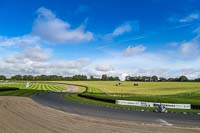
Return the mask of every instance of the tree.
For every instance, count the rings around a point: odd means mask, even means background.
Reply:
[[[101,80],[107,80],[107,75],[105,74],[103,74]]]
[[[151,77],[147,76],[142,76],[141,78],[141,82],[142,81],[148,82],[151,81]]]
[[[34,79],[35,78],[31,75],[25,75],[21,78],[23,78],[23,80],[29,80],[29,81]]]
[[[199,82],[200,80],[200,78],[197,78],[193,80]]]
[[[158,77],[154,75],[154,76],[151,77],[151,80],[155,82],[158,81]]]
[[[101,78],[93,77],[95,76],[90,76],[90,79],[89,80],[93,81],[97,81],[101,80]]]
[[[6,76],[2,75],[0,75],[0,80],[6,80]]]
[[[85,75],[75,75],[71,78],[74,80],[87,80],[87,76]]]
[[[187,77],[183,75],[184,76],[180,76],[179,78],[179,81],[183,82],[188,81],[188,78]]]
[[[161,77],[159,78],[161,82],[167,81],[167,79],[163,77]]]
[[[94,77],[92,76],[90,76],[90,80],[94,80]]]
[[[11,79],[16,80],[23,80],[23,77],[20,75],[14,75],[16,76],[12,76]]]

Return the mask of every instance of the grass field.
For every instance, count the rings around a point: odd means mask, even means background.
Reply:
[[[29,96],[34,94],[38,92],[45,91],[52,91],[56,92],[59,91],[66,90],[66,89],[59,85],[55,85],[42,83],[31,83],[29,87],[27,88],[26,89],[26,84],[24,83],[17,82],[15,83],[6,83],[0,84],[0,89],[6,87],[8,87],[19,88],[19,90],[9,91],[11,90],[7,91],[3,91],[1,92],[0,90],[0,96]]]
[[[120,83],[116,81],[65,81],[64,83],[76,84],[83,85],[100,89],[104,92],[109,93],[125,93],[134,94],[153,95],[168,95],[184,93],[189,93],[198,91],[199,95],[200,93],[200,83],[196,82],[120,82],[123,83],[119,86],[115,86],[116,83]],[[138,83],[140,85],[138,86],[133,86],[134,83]],[[62,80],[61,82],[63,82]]]
[[[200,83],[194,82],[138,82],[139,86],[133,86],[134,82],[120,82],[121,86],[115,86],[119,82],[115,81],[55,81],[58,83],[64,83],[69,84],[80,85],[78,93],[80,94],[107,99],[120,100],[118,99],[125,100],[147,101],[152,102],[175,103],[187,103],[191,104],[200,105]],[[52,84],[43,82],[37,83],[31,83],[27,89],[25,83],[17,82],[13,84],[8,83],[0,84],[0,88],[6,87],[10,87],[19,88],[19,90],[5,91],[0,91],[0,96],[30,96],[38,92],[47,91],[55,91],[53,92],[62,91],[63,89],[67,90],[60,84]],[[119,108],[142,109],[153,110],[153,108],[146,107],[126,106],[109,103],[98,101],[93,100],[77,96],[79,94],[65,94],[65,98],[78,102],[81,102],[103,106],[107,106]],[[199,113],[199,110],[188,110],[170,109],[170,111],[179,112],[188,112]],[[88,88],[87,90],[82,86],[87,86]]]
[[[97,97],[101,97],[113,99],[137,100],[144,101],[159,102],[180,103],[185,103],[196,104],[200,105],[200,83],[196,82],[138,82],[139,86],[133,86],[134,82],[121,82],[121,86],[116,86],[115,84],[119,83],[116,81],[67,81],[63,83],[66,83],[75,84],[88,86],[89,89],[85,95],[92,95]]]
[[[105,99],[114,99],[142,101],[156,102],[169,103],[187,103],[191,104],[200,105],[200,83],[194,82],[138,82],[139,86],[134,86],[132,85],[136,82],[121,82],[121,86],[116,86],[116,84],[120,82],[114,81],[66,81],[68,82],[63,82],[65,83],[79,85],[83,85],[88,87],[87,91],[86,91],[80,94],[82,95],[86,95]],[[78,102],[80,102],[97,105],[102,106],[107,106],[117,108],[121,108],[139,110],[154,110],[154,108],[148,107],[127,106],[125,105],[118,105],[110,103],[88,99],[83,97],[80,97],[76,94],[71,94],[69,95],[65,95],[65,98],[68,99]],[[200,110],[196,110],[192,109],[191,110],[183,109],[168,109],[168,111],[173,112],[181,112],[196,113],[200,113]]]

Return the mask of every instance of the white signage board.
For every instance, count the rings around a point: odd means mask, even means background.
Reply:
[[[154,104],[155,103],[150,102],[146,102],[136,101],[132,101],[120,100],[116,100],[116,104],[125,105],[130,105],[137,106],[150,107],[154,107],[153,103]]]
[[[165,106],[166,108],[170,108],[183,109],[191,109],[191,104],[180,104],[166,103],[158,103],[150,102],[136,101],[119,100],[116,100],[116,104],[125,105],[139,106],[148,107],[153,107],[157,106],[161,104]]]
[[[29,88],[30,84],[30,82],[27,82],[26,85],[26,89]]]

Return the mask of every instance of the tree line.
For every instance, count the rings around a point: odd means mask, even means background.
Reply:
[[[3,75],[0,75],[0,80],[19,80],[36,81],[62,81],[60,80],[67,81],[118,81],[120,80],[119,77],[108,76],[105,74],[104,74],[100,77],[102,78],[97,78],[93,76],[88,77],[85,75],[75,75],[70,77],[66,77],[55,75],[40,75],[36,76],[30,75],[15,75],[9,78]],[[193,81],[200,82],[200,78],[194,79],[189,79],[185,76],[184,75],[176,78],[167,78],[155,76],[127,76],[125,79],[125,81],[130,81],[153,82],[182,82]]]
[[[87,80],[96,81],[119,81],[119,77],[108,76],[105,74],[103,74],[101,78],[96,78],[92,76],[91,75],[89,79],[86,75],[75,75],[71,77],[66,77],[55,75],[40,75],[36,76],[30,75],[15,75],[9,78],[5,77],[7,76],[1,75],[0,76],[0,80],[19,80],[36,81],[63,81],[61,80],[70,81],[89,81]]]
[[[191,80],[189,79],[185,76],[184,75],[177,78],[168,78],[160,77],[153,75],[155,76],[138,76],[130,77],[132,76],[127,76],[125,80],[128,81],[136,81],[151,82],[180,82],[195,81],[200,81],[200,79],[195,79]]]

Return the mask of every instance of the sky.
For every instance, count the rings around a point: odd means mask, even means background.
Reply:
[[[189,79],[200,78],[200,0],[94,0],[75,0],[71,1],[61,0],[36,0],[32,1],[22,0],[0,0],[0,74],[10,76],[18,74],[25,75],[39,75],[43,74],[50,75],[54,75],[71,76],[77,74],[99,77],[103,74],[111,76],[119,76],[122,80],[126,75],[135,76],[140,76],[144,75],[149,76],[156,75],[162,77],[178,77],[185,74]]]

